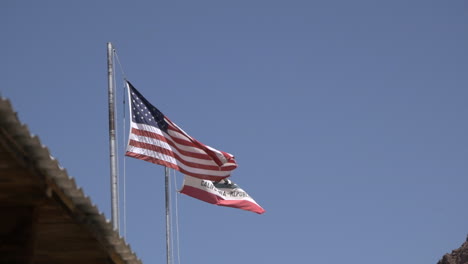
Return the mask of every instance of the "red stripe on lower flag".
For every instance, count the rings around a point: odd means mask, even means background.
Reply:
[[[208,192],[199,189],[191,186],[184,186],[180,192],[187,195],[205,202],[213,204],[217,204],[220,199],[220,197]]]

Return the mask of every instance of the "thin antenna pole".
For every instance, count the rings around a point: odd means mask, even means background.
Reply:
[[[107,44],[108,78],[108,99],[109,107],[108,105],[109,115],[109,132],[110,154],[110,169],[111,191],[111,208],[113,229],[118,231],[119,227],[118,210],[118,190],[117,183],[118,179],[117,170],[117,155],[116,150],[115,109],[115,93],[114,88],[113,67],[113,49],[112,45],[109,41]]]
[[[171,254],[170,249],[170,216],[169,203],[170,205],[169,197],[170,199],[169,192],[169,168],[165,166],[165,197],[166,217],[166,248],[167,260],[167,264],[170,264],[170,258]]]

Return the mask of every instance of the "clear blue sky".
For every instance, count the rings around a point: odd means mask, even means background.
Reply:
[[[106,43],[114,44],[127,77],[150,101],[192,136],[209,145],[236,155],[239,167],[231,177],[268,211],[263,215],[210,205],[186,196],[178,196],[181,263],[320,263],[417,264],[435,263],[446,253],[458,247],[468,235],[468,6],[466,1],[161,1],[7,1],[0,2],[0,57],[1,95],[11,100],[21,119],[42,141],[106,216],[110,218],[110,201],[108,143]],[[144,263],[165,263],[164,189],[163,168],[138,160],[126,159],[127,241]],[[118,112],[122,117],[122,74],[118,70]],[[119,122],[119,146],[123,154],[123,123]],[[176,174],[179,188],[182,175]]]

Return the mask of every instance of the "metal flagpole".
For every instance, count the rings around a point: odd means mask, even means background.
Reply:
[[[113,49],[112,45],[109,41],[107,44],[108,78],[108,96],[109,124],[109,132],[110,154],[110,168],[111,190],[111,208],[113,229],[118,231],[119,227],[118,210],[118,193],[117,182],[118,178],[117,173],[117,155],[116,150],[115,109],[115,96],[113,74]]]
[[[165,197],[166,217],[166,244],[167,264],[170,264],[170,258],[171,254],[170,249],[170,213],[169,208],[170,203],[169,198],[170,200],[169,191],[169,168],[165,166]]]

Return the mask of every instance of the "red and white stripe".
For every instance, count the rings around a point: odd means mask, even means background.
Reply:
[[[143,160],[175,169],[187,175],[202,179],[217,181],[230,176],[231,171],[235,169],[237,165],[233,155],[210,147],[203,144],[191,137],[165,116],[165,120],[168,124],[167,133],[156,127],[144,124],[136,123],[132,121],[129,142],[127,148],[126,155],[135,158]]]

